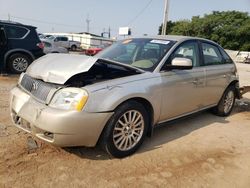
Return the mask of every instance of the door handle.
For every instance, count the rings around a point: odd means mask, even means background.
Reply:
[[[203,83],[204,82],[198,79],[196,79],[192,81],[193,84],[197,86],[198,85],[202,85]]]

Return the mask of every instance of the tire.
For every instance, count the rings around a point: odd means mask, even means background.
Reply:
[[[16,54],[11,55],[8,60],[8,67],[11,73],[18,74],[19,74],[26,71],[28,67],[31,63],[31,58],[30,58],[26,55],[20,53],[16,53]]]
[[[76,51],[77,47],[76,45],[72,45],[71,48],[72,51]]]
[[[234,106],[236,95],[236,91],[235,86],[229,86],[225,91],[220,101],[217,106],[213,109],[213,111],[216,115],[224,117],[230,115]]]
[[[143,142],[149,126],[149,120],[147,112],[142,104],[135,101],[130,101],[123,104],[116,109],[114,115],[110,119],[107,124],[102,134],[101,143],[102,148],[106,150],[106,152],[114,157],[121,158],[128,156],[132,154],[140,147]]]

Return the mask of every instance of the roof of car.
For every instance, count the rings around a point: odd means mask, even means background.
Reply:
[[[154,39],[167,40],[178,41],[176,42],[182,41],[195,39],[206,41],[213,43],[215,43],[215,42],[204,38],[194,37],[189,36],[173,35],[155,35],[157,36],[152,36],[136,37],[139,38],[148,38],[152,39],[152,38]]]
[[[0,20],[0,23],[5,24],[11,25],[22,26],[36,28],[35,26],[27,25],[17,22],[5,20]]]

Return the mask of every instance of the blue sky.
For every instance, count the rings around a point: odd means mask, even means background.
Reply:
[[[97,34],[100,34],[104,29],[107,30],[110,25],[112,36],[118,36],[118,28],[124,26],[131,26],[133,35],[138,36],[145,34],[154,35],[158,33],[158,27],[163,20],[164,0],[152,0],[149,6],[143,11],[141,10],[151,1],[149,0],[99,0],[74,0],[70,1],[62,0],[44,0],[40,1],[34,0],[0,0],[0,19],[7,19],[9,13],[12,20],[21,22],[26,24],[30,24],[38,27],[38,32],[79,32],[86,31],[87,26],[86,21],[87,15],[89,15],[90,23],[90,32]],[[174,0],[170,0],[169,19],[174,21],[182,19],[191,19],[192,16],[203,15],[207,13],[211,13],[214,10],[224,11],[231,10],[237,10],[250,13],[250,0]]]

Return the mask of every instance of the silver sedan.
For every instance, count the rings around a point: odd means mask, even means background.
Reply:
[[[58,46],[56,46],[54,42],[50,40],[43,39],[41,40],[44,44],[44,52],[45,54],[52,53],[68,53],[68,50],[66,48]]]
[[[125,157],[135,152],[143,142],[146,135],[151,135],[155,126],[203,110],[212,108],[214,113],[221,116],[229,115],[234,105],[235,98],[239,97],[237,72],[234,62],[220,46],[214,42],[205,39],[177,36],[158,36],[150,37],[125,39],[114,44],[96,56],[91,57],[69,54],[51,54],[43,57],[31,64],[26,73],[21,75],[18,84],[11,92],[11,116],[16,126],[25,131],[33,134],[37,137],[47,142],[61,147],[72,146],[85,146],[92,147],[99,143],[110,154],[116,157]]]

